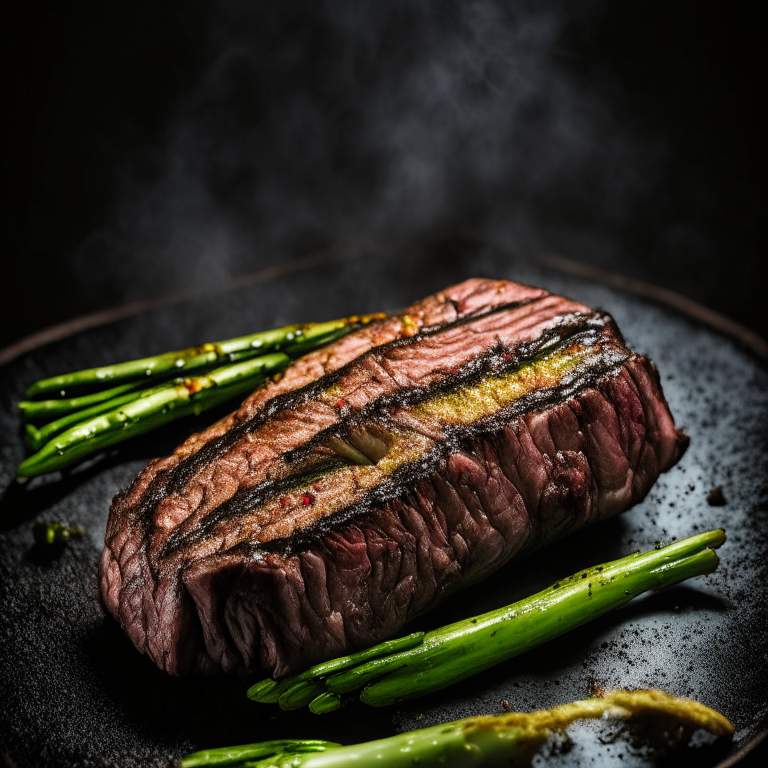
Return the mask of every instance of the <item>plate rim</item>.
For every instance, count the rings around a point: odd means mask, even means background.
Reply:
[[[364,248],[334,248],[317,252],[309,256],[270,266],[235,277],[214,289],[192,288],[122,304],[102,310],[84,314],[39,330],[0,350],[0,368],[25,354],[48,344],[68,338],[80,332],[121,320],[149,311],[169,306],[207,294],[223,293],[249,286],[260,284],[316,266],[357,259],[363,255]],[[578,277],[595,281],[663,305],[700,322],[733,339],[763,360],[768,360],[768,342],[761,335],[739,322],[701,303],[661,286],[550,252],[520,252],[540,265]],[[496,243],[472,234],[460,233],[459,237],[501,248]]]

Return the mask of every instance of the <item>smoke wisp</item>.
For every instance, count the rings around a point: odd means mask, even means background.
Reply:
[[[606,76],[590,77],[578,65],[571,41],[590,23],[591,4],[395,0],[383,4],[331,0],[260,3],[226,0],[198,6],[195,22],[203,27],[202,77],[172,105],[161,144],[141,149],[126,166],[118,198],[107,224],[84,243],[77,256],[78,273],[97,290],[101,282],[121,282],[127,299],[181,287],[214,285],[235,274],[318,248],[399,241],[432,231],[465,227],[519,247],[608,253],[615,245],[613,234],[636,205],[646,202],[658,181],[663,161],[663,142],[640,132],[623,114],[620,90]]]

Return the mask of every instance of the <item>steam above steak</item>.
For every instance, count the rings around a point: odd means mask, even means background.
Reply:
[[[514,556],[589,523],[615,515],[643,498],[657,477],[680,458],[689,440],[674,427],[653,363],[629,351],[610,317],[545,291],[503,281],[469,280],[372,324],[292,364],[281,379],[254,393],[236,412],[183,444],[172,456],[151,462],[112,504],[100,568],[102,599],[138,648],[168,672],[265,670],[277,676],[389,637],[411,619],[457,589],[492,573]]]

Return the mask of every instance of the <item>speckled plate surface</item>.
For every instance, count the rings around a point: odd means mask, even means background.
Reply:
[[[588,696],[591,682],[604,687],[659,687],[677,695],[693,697],[723,712],[737,727],[733,744],[700,744],[671,756],[652,752],[594,724],[572,728],[570,750],[548,749],[535,763],[551,765],[616,765],[656,765],[662,762],[728,765],[765,730],[768,713],[768,605],[764,589],[768,535],[768,364],[731,337],[672,308],[563,270],[563,262],[513,256],[469,239],[439,239],[390,253],[324,256],[302,266],[255,277],[214,294],[169,303],[76,333],[23,353],[0,368],[0,708],[0,761],[12,766],[165,766],[192,749],[284,737],[322,738],[350,743],[474,714],[500,712],[504,700],[520,711],[547,707]],[[96,572],[110,500],[153,457],[170,451],[185,435],[202,427],[222,412],[192,418],[112,450],[68,473],[16,484],[13,470],[24,454],[14,405],[30,382],[55,373],[126,359],[288,323],[399,307],[467,276],[501,277],[539,285],[612,313],[632,348],[656,361],[672,411],[691,438],[691,446],[679,465],[661,478],[642,505],[510,565],[485,582],[458,595],[414,625],[430,627],[509,603],[581,568],[711,528],[725,527],[729,539],[720,551],[722,565],[715,574],[640,599],[534,651],[440,693],[380,711],[355,704],[322,718],[305,712],[281,713],[245,699],[247,680],[233,677],[170,679],[136,651],[99,605]],[[87,534],[52,560],[33,546],[32,524],[55,519],[82,526]],[[721,486],[727,504],[711,507],[706,498],[713,486]]]

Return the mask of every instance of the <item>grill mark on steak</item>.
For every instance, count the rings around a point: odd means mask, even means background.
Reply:
[[[501,408],[487,418],[479,419],[468,425],[457,425],[447,430],[444,439],[447,453],[458,450],[459,442],[476,433],[497,429],[500,424],[536,408],[541,409],[564,397],[571,397],[587,386],[594,386],[596,382],[623,362],[626,357],[625,353],[602,350],[598,362],[579,364],[557,387],[536,390],[528,396],[514,400],[510,406]],[[378,478],[379,484],[371,490],[367,497],[358,498],[358,505],[348,507],[349,512],[370,507],[394,496],[434,470],[435,456],[445,455],[441,450],[429,460],[430,451],[386,477],[386,473]],[[317,518],[326,520],[331,516],[335,517],[341,510],[334,511],[333,499],[319,499],[319,515],[300,522],[299,535],[311,525],[311,520]],[[267,518],[265,528],[257,527],[261,542],[291,537],[278,533],[273,536],[269,533],[271,524]],[[235,528],[229,525],[224,529],[228,538],[227,546],[231,548],[234,542],[231,538],[234,533],[235,539],[244,540],[251,534],[247,530],[235,535]],[[255,501],[270,507],[268,488],[267,493]],[[404,477],[405,486],[392,481],[393,477]],[[288,516],[279,525],[290,524],[290,512],[286,510]],[[351,522],[351,518],[342,513],[343,524]],[[194,555],[191,539],[184,542]],[[212,529],[206,526],[205,534],[213,534]],[[250,516],[246,523],[253,524],[255,520]],[[205,541],[205,536],[196,537],[196,541]],[[250,509],[241,509],[241,513],[247,513]],[[215,533],[214,538],[220,537],[221,533]],[[291,536],[296,528],[291,528]],[[326,529],[320,528],[321,533]]]
[[[383,483],[368,491],[364,498],[307,527],[300,528],[288,536],[261,542],[242,542],[227,551],[258,556],[270,552],[286,556],[303,551],[320,539],[352,522],[361,525],[377,504],[396,498],[432,473],[439,463],[454,453],[467,450],[470,439],[479,435],[491,434],[511,419],[545,409],[565,398],[572,397],[589,387],[595,387],[602,380],[616,373],[626,360],[626,356],[615,355],[611,360],[601,360],[597,366],[579,370],[574,378],[555,387],[531,392],[512,405],[499,411],[476,423],[451,427],[446,438],[418,460],[397,468]],[[251,509],[245,506],[238,510],[229,510],[227,516],[247,514]],[[270,494],[267,490],[261,500]]]
[[[542,334],[539,338],[523,345],[513,354],[504,346],[488,351],[473,359],[459,371],[424,388],[415,388],[380,398],[358,414],[349,415],[337,424],[320,431],[306,444],[285,454],[286,462],[297,464],[296,473],[274,480],[267,480],[253,487],[240,489],[227,501],[212,510],[189,532],[174,531],[169,536],[161,556],[167,556],[177,549],[205,539],[212,529],[223,520],[249,514],[256,506],[272,496],[283,494],[297,487],[306,487],[317,474],[338,467],[339,462],[330,457],[323,457],[324,467],[318,466],[309,474],[305,467],[307,459],[317,459],[317,451],[327,443],[329,437],[341,437],[349,430],[370,420],[379,421],[393,408],[409,408],[489,377],[512,373],[544,354],[552,355],[577,342],[587,347],[598,345],[599,331],[604,329],[606,318],[600,315],[586,316],[571,316]],[[537,390],[523,397],[520,402],[499,411],[493,416],[470,427],[457,427],[468,433],[489,428],[503,420],[534,407],[543,407],[572,391],[570,386],[561,385],[551,391]],[[615,359],[605,352],[603,357],[589,368],[579,369],[579,387],[588,385],[615,365]]]
[[[416,335],[404,338],[398,338],[366,352],[362,356],[317,380],[309,383],[302,388],[277,396],[251,418],[243,422],[220,437],[208,442],[197,452],[184,459],[174,470],[165,488],[166,492],[178,492],[199,466],[216,460],[244,436],[262,424],[278,411],[289,409],[309,399],[323,388],[330,386],[341,378],[350,368],[361,360],[376,354],[385,354],[387,350],[411,345],[428,337],[500,312],[521,308],[540,301],[548,296],[540,296],[534,298],[511,302],[489,308],[484,311],[462,317],[448,324],[440,326],[425,327]]]
[[[425,326],[420,333],[403,338],[397,338],[368,350],[354,360],[332,372],[301,387],[269,400],[262,409],[221,436],[206,443],[198,452],[186,457],[171,471],[159,473],[136,514],[147,519],[151,518],[159,503],[170,494],[179,494],[191,479],[198,468],[220,459],[246,435],[252,433],[276,415],[294,410],[314,399],[324,391],[330,389],[354,368],[373,358],[385,359],[391,351],[409,348],[439,336],[488,318],[528,307],[547,299],[554,307],[566,302],[559,297],[546,294],[513,302],[505,302],[467,315],[440,326]],[[541,342],[542,344],[559,334],[567,333],[577,327],[581,321],[591,318],[596,322],[600,316],[596,313],[586,315],[570,311]],[[389,399],[393,405],[398,402],[398,395]],[[522,316],[519,320],[524,321],[527,316]],[[531,343],[536,346],[535,338]]]

